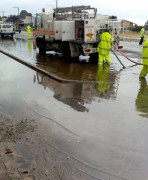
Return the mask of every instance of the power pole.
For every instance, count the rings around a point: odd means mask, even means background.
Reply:
[[[58,0],[56,0],[56,10],[58,7]]]
[[[19,29],[20,17],[19,7],[12,7],[15,8],[18,10],[18,27]]]
[[[1,11],[3,15],[4,18],[4,12],[6,11]]]
[[[5,20],[4,16],[4,12],[6,11],[1,11],[3,15],[2,18],[2,19],[3,24]]]

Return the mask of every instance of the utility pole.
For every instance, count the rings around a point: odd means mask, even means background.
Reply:
[[[56,10],[58,7],[58,0],[56,0]]]
[[[19,15],[19,7],[12,7],[15,8],[18,10],[18,29],[19,27],[20,18]]]
[[[1,11],[3,15],[4,18],[4,12],[6,11]]]
[[[15,8],[18,10],[18,17],[19,15],[19,7],[12,7]]]
[[[3,24],[5,20],[4,16],[4,12],[6,11],[1,11],[3,15],[2,18],[2,19]]]

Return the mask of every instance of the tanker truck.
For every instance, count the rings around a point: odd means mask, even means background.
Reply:
[[[118,20],[116,16],[109,16],[105,15],[97,14],[97,9],[89,6],[73,6],[71,7],[63,7],[54,9],[50,13],[45,13],[45,9],[41,13],[37,13],[35,19],[35,28],[33,32],[33,35],[36,47],[39,48],[39,53],[44,54],[48,51],[53,51],[63,55],[64,58],[69,58],[82,57],[89,57],[94,59],[98,58],[97,48],[100,34],[103,30],[107,28],[111,29],[112,36],[118,36],[121,31],[123,31],[123,24],[121,20]]]

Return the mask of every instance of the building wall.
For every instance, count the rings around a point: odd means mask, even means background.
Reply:
[[[131,22],[126,20],[122,20],[124,28],[126,28],[133,27],[134,23]]]

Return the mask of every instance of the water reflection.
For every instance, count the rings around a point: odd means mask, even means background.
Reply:
[[[59,58],[52,58],[45,55],[41,55],[37,54],[33,47],[33,41],[29,40],[21,40],[17,39],[16,42],[13,40],[4,41],[2,45],[5,49],[5,47],[13,54],[20,57],[25,60],[51,73],[52,74],[57,76],[62,79],[72,80],[72,82],[68,84],[66,83],[59,83],[52,80],[47,77],[42,75],[38,73],[34,78],[34,82],[38,82],[39,84],[43,85],[45,89],[48,88],[53,89],[54,93],[54,97],[59,100],[75,109],[79,111],[88,111],[88,108],[86,108],[86,104],[91,103],[95,97],[99,98],[99,97],[107,99],[114,99],[116,98],[118,82],[118,73],[115,69],[111,68],[99,69],[97,64],[91,63],[81,63],[74,61],[70,62],[70,60],[67,61],[63,59]],[[104,87],[104,90],[101,90],[101,82]],[[9,44],[14,43],[16,47],[15,47]],[[103,81],[106,83],[103,85]],[[97,79],[97,84],[95,83]]]
[[[48,78],[48,77],[41,74],[37,72],[35,76],[33,81],[36,82],[44,87],[44,89],[48,88],[52,90],[54,93],[53,97],[58,100],[70,106],[74,109],[81,112],[88,111],[88,108],[85,107],[85,103],[90,103],[92,100],[91,92],[94,86],[93,84],[71,83],[61,83],[52,79]]]
[[[137,97],[135,104],[136,104],[136,109],[139,113],[140,111],[140,116],[142,116],[148,118],[148,86],[147,82],[145,78],[141,78],[143,79],[140,79],[140,87]]]
[[[82,64],[78,62],[73,62],[67,61],[63,59],[51,58],[39,55],[37,57],[37,61],[36,66],[41,68],[49,72],[54,74],[59,77],[63,79],[74,80],[91,81],[96,81],[97,64],[88,64],[86,63]]]
[[[46,55],[39,55],[33,47],[33,43],[35,43],[31,40],[26,41],[25,39],[21,39],[17,38],[18,39],[13,38],[15,39],[6,39],[0,42],[1,45],[4,49],[9,51],[9,53],[14,54],[14,55],[19,57],[26,61],[35,65],[61,78],[66,79],[72,80],[91,81],[96,81],[96,77],[97,69],[98,69],[97,64],[91,63],[80,63],[75,61],[75,60],[71,62],[71,60],[67,60],[67,61],[61,58],[53,58],[49,57]],[[113,72],[112,74],[116,73],[116,72],[113,68]]]
[[[96,76],[96,88],[99,93],[100,97],[103,97],[109,99],[107,98],[113,97],[115,98],[116,97],[117,81],[116,83],[117,75],[118,75],[116,71],[116,74],[115,71],[111,71],[110,66],[110,65],[105,64],[102,66],[103,65],[98,65],[98,68]]]
[[[100,91],[101,88],[101,93],[98,93],[98,89],[96,89],[96,82],[91,82],[92,81],[86,82],[81,81],[77,82],[73,82],[73,81],[68,83],[66,82],[62,82],[56,81],[40,73],[36,72],[36,75],[34,75],[33,81],[36,82],[44,87],[44,89],[48,88],[54,92],[53,97],[58,100],[68,105],[74,109],[81,112],[88,112],[89,110],[88,106],[87,105],[92,103],[93,100],[94,102],[96,98],[99,98],[114,99],[116,98],[117,90],[116,76],[113,73],[108,79],[109,71],[109,67],[104,68],[106,69],[103,68],[104,74],[102,74],[102,70],[101,67],[98,71],[97,75],[99,76],[98,79],[100,82],[97,82],[97,84]],[[105,85],[103,84],[100,89],[100,84],[102,80]],[[103,91],[105,93],[102,97],[102,95]],[[102,79],[100,79],[100,74],[101,76]],[[105,90],[102,91],[103,87]]]
[[[98,64],[98,69],[96,78],[97,82],[96,84],[96,88],[98,91],[99,92],[102,94],[104,94],[106,92],[110,85],[109,82],[109,76],[108,78],[110,66],[108,65],[103,65],[105,66],[99,65]]]
[[[28,51],[31,52],[32,52],[32,49],[33,45],[31,40],[29,38],[27,45],[28,43]]]
[[[0,38],[0,42],[1,46],[7,48],[12,47],[16,47],[16,40],[8,36],[9,37],[5,36],[7,37]]]

